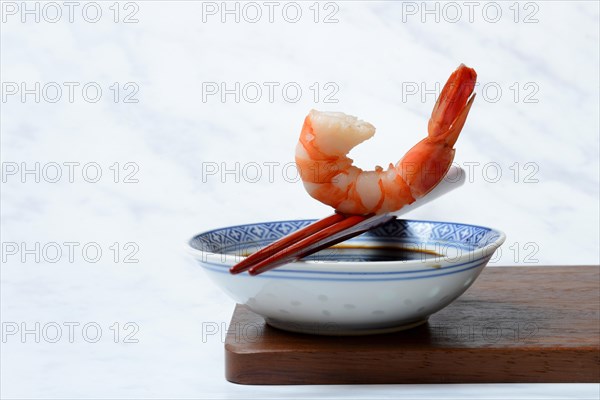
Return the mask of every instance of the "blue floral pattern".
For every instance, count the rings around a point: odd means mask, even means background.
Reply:
[[[417,241],[431,243],[439,242],[444,243],[451,243],[472,249],[482,248],[496,241],[502,234],[492,229],[474,225],[455,223],[396,219],[361,235],[352,240],[358,241],[375,239],[379,241],[393,240],[397,242],[399,239],[413,242]],[[249,224],[218,229],[200,234],[191,239],[189,244],[193,249],[214,253],[225,253],[233,249],[238,250],[243,247],[262,247],[292,232],[302,228],[313,222],[315,220],[291,220]]]

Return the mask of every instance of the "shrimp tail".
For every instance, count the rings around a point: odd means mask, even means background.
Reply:
[[[433,109],[428,125],[428,131],[429,139],[433,141],[438,140],[443,140],[448,147],[453,147],[464,124],[474,98],[476,94],[473,93],[477,77],[475,70],[467,67],[462,63],[451,75],[447,81]]]
[[[428,136],[409,150],[396,166],[398,172],[405,180],[411,189],[412,194],[416,198],[422,197],[435,187],[443,178],[452,164],[455,152],[453,148],[466,121],[467,116],[475,98],[474,89],[477,76],[475,70],[462,64],[451,75],[445,85],[433,109],[428,125]]]

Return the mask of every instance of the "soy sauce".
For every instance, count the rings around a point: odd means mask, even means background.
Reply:
[[[395,246],[369,246],[347,245],[336,245],[304,258],[304,260],[322,261],[355,262],[403,261],[417,260],[421,261],[432,258],[438,257],[442,257],[442,255],[430,250],[412,248]]]

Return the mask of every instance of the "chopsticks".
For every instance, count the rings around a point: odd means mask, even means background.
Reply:
[[[307,249],[322,240],[345,229],[349,228],[366,219],[366,217],[358,216],[349,216],[339,213],[335,214],[317,221],[280,239],[268,246],[252,254],[230,269],[231,274],[236,274],[248,270],[251,275],[255,275],[259,273],[291,261],[313,253],[304,254]],[[268,264],[272,267],[267,268]]]
[[[257,275],[285,264],[293,262],[333,245],[358,235],[392,220],[397,216],[413,210],[461,186],[465,181],[465,173],[460,167],[452,166],[446,175],[446,179],[442,180],[430,193],[396,212],[378,215],[347,215],[340,213],[336,213],[313,223],[280,239],[264,248],[250,255],[229,270],[232,275],[247,271],[251,275]]]
[[[365,216],[357,215],[346,215],[337,213],[313,223],[280,239],[272,244],[252,254],[229,270],[233,274],[248,271],[250,275],[256,275],[288,263],[293,262],[333,245],[365,232],[394,218],[391,214]]]

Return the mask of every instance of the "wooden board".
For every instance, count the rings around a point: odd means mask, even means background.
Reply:
[[[486,268],[471,288],[460,298],[445,309],[431,316],[428,323],[414,329],[397,333],[357,337],[331,337],[289,333],[268,326],[260,316],[239,305],[235,309],[225,344],[226,377],[229,381],[244,384],[455,383],[528,382],[600,382],[600,266],[545,267],[520,267]]]

